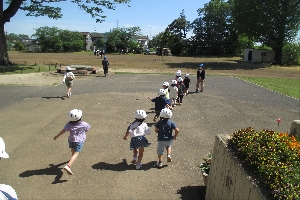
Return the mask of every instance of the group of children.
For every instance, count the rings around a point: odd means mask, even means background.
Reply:
[[[158,158],[157,167],[163,167],[162,159],[165,148],[167,151],[167,162],[172,162],[171,151],[172,141],[177,139],[179,130],[175,123],[169,119],[172,117],[172,110],[176,103],[180,106],[182,103],[183,96],[188,95],[189,91],[189,86],[191,82],[189,78],[189,74],[185,74],[184,80],[181,76],[181,71],[177,70],[175,79],[171,81],[171,86],[169,89],[169,82],[163,82],[163,88],[158,91],[158,97],[154,98],[147,97],[153,102],[155,102],[155,115],[153,119],[155,123],[155,131],[158,135],[158,145],[157,150]],[[63,130],[61,130],[59,134],[54,137],[54,140],[69,130],[70,134],[68,140],[72,155],[70,160],[64,168],[68,174],[72,175],[71,166],[73,164],[82,148],[86,137],[86,133],[91,127],[88,123],[81,121],[82,115],[82,111],[80,110],[74,109],[70,111],[69,116],[70,121],[66,124]],[[136,169],[140,169],[142,166],[142,160],[145,146],[147,148],[150,144],[144,135],[152,134],[148,125],[144,122],[147,115],[144,110],[136,110],[134,117],[135,119],[128,128],[123,138],[125,141],[129,135],[131,136],[130,149],[133,150],[133,156],[132,163],[136,165]],[[201,87],[201,91],[202,93],[205,79],[205,72],[203,68],[203,64],[200,64],[197,73],[197,79],[196,92],[199,91],[199,84]],[[72,86],[72,81],[75,76],[67,66],[67,71],[64,76],[64,81],[68,85]],[[68,98],[71,94],[71,90],[68,86]],[[156,122],[158,117],[160,117],[160,121]],[[173,130],[175,130],[175,134],[173,135]]]

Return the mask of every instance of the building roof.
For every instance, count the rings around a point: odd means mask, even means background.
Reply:
[[[89,34],[91,35],[91,37],[95,38],[99,38],[104,36],[100,33],[93,32]]]

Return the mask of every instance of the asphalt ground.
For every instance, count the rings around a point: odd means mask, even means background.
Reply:
[[[155,97],[163,82],[172,80],[175,76],[165,75],[117,74],[106,77],[93,77],[75,80],[71,98],[65,98],[66,89],[65,85],[43,87],[11,86],[0,86],[0,135],[6,143],[6,151],[11,157],[0,161],[0,182],[11,185],[16,191],[20,199],[204,199],[205,189],[201,174],[198,165],[202,162],[202,158],[213,149],[215,135],[234,132],[241,128],[252,127],[257,130],[268,129],[284,132],[289,131],[291,122],[296,119],[300,119],[300,101],[241,80],[234,77],[222,76],[207,76],[204,93],[194,93],[196,78],[191,76],[192,83],[189,95],[183,98],[183,104],[174,108],[172,120],[176,123],[180,130],[179,137],[174,143],[172,150],[173,163],[167,163],[165,154],[163,168],[157,169],[155,165],[157,158],[156,149],[157,143],[152,120],[154,113],[154,104],[148,100],[146,96]],[[92,127],[87,134],[87,139],[79,156],[72,167],[73,175],[67,175],[62,169],[71,156],[67,140],[67,133],[54,141],[53,137],[66,125],[68,112],[74,108],[81,109],[83,113],[83,120],[89,123]],[[146,121],[152,128],[152,135],[146,137],[152,144],[145,149],[142,168],[138,171],[130,162],[132,158],[132,153],[129,149],[130,140],[124,141],[123,136],[129,123],[133,121],[133,114],[136,109],[144,109],[148,114]],[[283,121],[278,125],[276,120],[279,116]]]

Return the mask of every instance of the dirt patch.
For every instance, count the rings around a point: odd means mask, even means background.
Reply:
[[[18,85],[37,86],[48,86],[60,84],[62,81],[62,77],[58,76],[53,76],[52,74],[48,73],[47,74],[43,73],[31,73],[29,74],[19,74],[5,75],[1,75],[0,78],[0,84],[3,85]]]
[[[213,57],[209,58],[195,57],[158,56],[154,55],[130,54],[126,55],[112,55],[108,54],[107,57],[110,63],[110,67],[109,71],[113,73],[119,72],[126,73],[174,73],[179,69],[184,73],[195,75],[198,68],[199,63],[204,63],[205,68],[208,75],[223,75],[242,76],[261,77],[284,78],[300,78],[300,67],[283,67],[259,64],[247,63],[242,61],[240,57]],[[55,65],[59,66],[68,65],[88,65],[102,69],[101,63],[102,59],[101,58],[90,53],[31,53],[9,52],[10,59],[13,63],[31,65]],[[25,85],[53,85],[61,83],[62,77],[54,73],[48,72],[50,73],[41,73],[6,75],[0,76],[0,84]],[[99,74],[104,74],[101,70]]]

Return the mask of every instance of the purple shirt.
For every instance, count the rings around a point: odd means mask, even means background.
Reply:
[[[89,124],[83,121],[79,121],[78,123],[70,123],[70,122],[65,125],[64,130],[70,132],[70,136],[68,137],[68,141],[73,142],[84,142],[86,138],[86,134],[85,133],[92,127]]]

